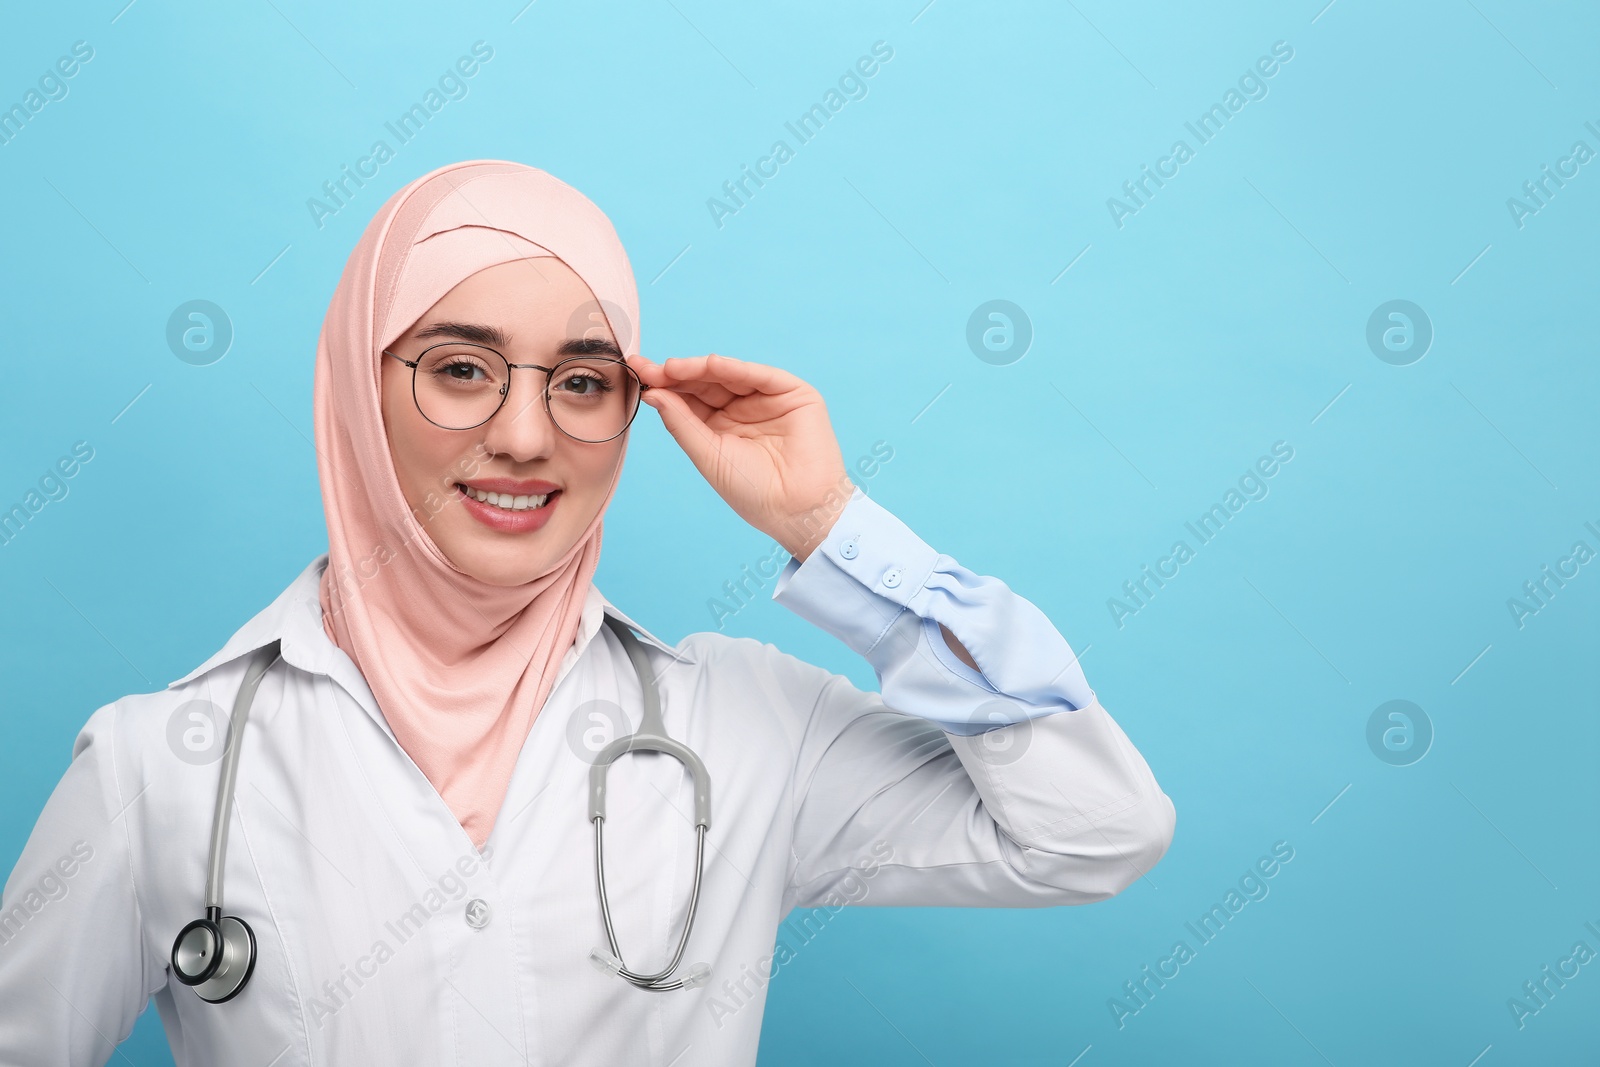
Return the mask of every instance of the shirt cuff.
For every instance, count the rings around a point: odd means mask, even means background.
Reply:
[[[1071,648],[1040,610],[996,579],[975,574],[928,545],[895,516],[857,488],[823,540],[803,562],[791,559],[778,577],[771,598],[831,634],[871,662],[882,684],[885,701],[897,710],[927,718],[952,733],[969,735],[1043,715],[1087,706],[1095,701]],[[966,648],[980,669],[975,671],[957,658],[940,631],[941,623]]]

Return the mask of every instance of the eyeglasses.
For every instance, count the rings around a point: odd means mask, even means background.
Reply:
[[[610,357],[578,356],[560,361],[552,367],[511,363],[494,348],[466,342],[447,342],[429,347],[411,361],[385,349],[384,353],[413,369],[412,393],[419,411],[430,423],[446,429],[463,430],[483,425],[497,414],[509,394],[511,368],[524,368],[545,371],[544,406],[553,424],[566,435],[584,443],[603,443],[623,434],[637,414],[642,392],[648,388],[628,364]]]

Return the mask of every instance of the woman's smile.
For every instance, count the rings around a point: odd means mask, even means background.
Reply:
[[[456,483],[455,488],[467,513],[491,529],[509,533],[532,533],[542,528],[549,519],[560,497],[561,490],[552,483],[534,480],[520,481],[501,478],[475,480],[469,483]]]

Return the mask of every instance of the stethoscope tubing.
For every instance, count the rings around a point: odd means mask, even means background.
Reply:
[[[664,982],[678,967],[686,947],[696,913],[702,879],[706,826],[696,825],[696,869],[684,925],[675,951],[668,965],[661,971],[652,975],[639,974],[622,965],[618,967],[616,973],[641,988],[657,991],[668,991],[683,987],[683,980],[679,979],[669,983]],[[603,816],[594,819],[596,852],[596,880],[604,924],[611,953],[620,963],[622,959],[610,914],[604,878]]]
[[[224,760],[219,782],[212,829],[204,903],[207,910],[220,910],[222,904],[224,861],[238,766],[245,728],[256,691],[270,666],[281,658],[280,642],[274,641],[254,654],[235,700],[229,723]]]
[[[694,750],[667,736],[660,710],[659,692],[643,649],[626,623],[607,615],[604,621],[621,643],[640,681],[643,710],[639,726],[634,733],[615,739],[596,756],[590,772],[590,817],[595,826],[596,880],[602,915],[612,958],[608,968],[640,988],[663,991],[686,987],[683,980],[666,981],[679,965],[694,923],[703,875],[705,838],[710,826],[710,774]],[[676,950],[667,967],[654,974],[643,974],[627,967],[621,955],[610,914],[604,874],[603,826],[606,815],[606,775],[617,758],[634,751],[656,751],[676,758],[692,778],[694,798],[694,824],[696,828],[696,865],[689,906]],[[707,971],[702,964],[693,969]]]
[[[644,708],[639,730],[608,745],[591,765],[589,809],[595,828],[595,874],[603,921],[612,956],[603,966],[643,990],[664,991],[701,985],[710,979],[710,967],[695,963],[687,979],[668,980],[682,960],[697,911],[703,877],[705,845],[710,823],[710,774],[695,752],[666,735],[660,712],[659,693],[643,649],[627,624],[608,616],[604,620],[622,644],[639,678]],[[696,838],[695,873],[684,925],[671,960],[664,969],[651,975],[633,971],[623,962],[610,911],[605,883],[603,834],[607,772],[618,757],[632,751],[656,751],[678,758],[693,779]],[[281,643],[276,639],[253,654],[235,698],[218,785],[208,856],[203,918],[189,923],[175,941],[171,961],[180,982],[195,988],[201,998],[217,1004],[238,995],[254,970],[256,947],[254,933],[244,920],[222,914],[224,864],[239,763],[247,722],[256,692],[270,667],[281,659]]]

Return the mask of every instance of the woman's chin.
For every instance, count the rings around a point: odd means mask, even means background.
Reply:
[[[502,587],[513,587],[526,584],[548,572],[555,557],[543,550],[535,551],[508,545],[485,545],[481,543],[457,546],[454,551],[445,550],[447,557],[463,572],[485,584]]]
[[[439,517],[430,531],[439,550],[461,571],[486,584],[503,587],[513,587],[527,584],[548,573],[571,548],[580,531],[572,531],[565,515],[551,515],[554,520],[533,531],[511,532],[490,528],[462,509],[454,514]]]

